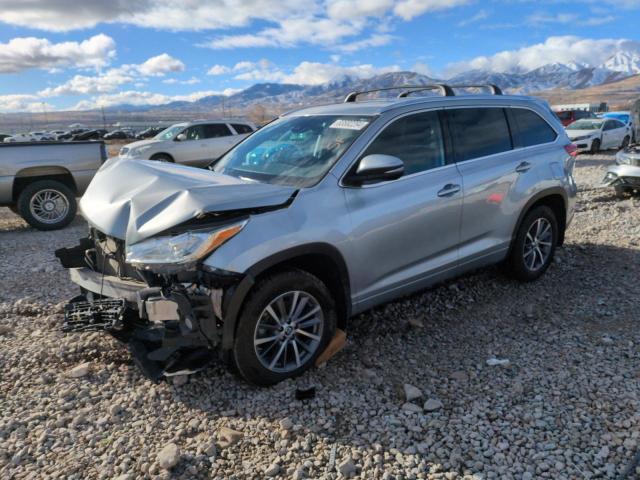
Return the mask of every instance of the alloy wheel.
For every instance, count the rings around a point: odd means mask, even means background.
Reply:
[[[257,322],[254,334],[254,349],[261,364],[270,371],[281,373],[288,373],[294,371],[304,365],[317,351],[321,342],[324,325],[324,318],[322,308],[316,299],[307,292],[299,291],[289,291],[272,300],[262,312]]]
[[[53,189],[45,189],[37,192],[29,201],[29,210],[32,216],[37,220],[45,224],[54,224],[65,218],[69,211],[69,203],[67,198],[60,191]]]
[[[528,270],[532,271],[536,271],[543,267],[551,254],[553,238],[553,229],[551,223],[546,218],[542,217],[534,221],[528,231],[524,243],[524,248],[523,257],[524,263]]]

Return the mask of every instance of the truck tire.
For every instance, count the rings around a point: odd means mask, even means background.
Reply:
[[[76,214],[77,205],[74,193],[63,183],[53,180],[40,180],[27,185],[19,195],[17,204],[18,212],[27,223],[38,230],[54,230],[64,228],[73,220]]]
[[[243,378],[254,385],[267,386],[301,374],[313,365],[318,356],[322,353],[335,333],[337,314],[335,302],[325,284],[316,277],[303,270],[292,269],[269,276],[259,281],[255,286],[243,306],[234,342],[233,356],[236,368]]]

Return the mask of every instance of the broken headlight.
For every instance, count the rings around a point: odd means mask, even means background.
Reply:
[[[136,267],[148,270],[170,273],[178,269],[183,269],[205,257],[242,230],[247,222],[246,220],[213,230],[191,231],[172,236],[163,236],[149,239],[136,244],[126,246],[126,262]]]

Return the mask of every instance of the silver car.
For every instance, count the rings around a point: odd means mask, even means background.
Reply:
[[[249,382],[265,386],[299,374],[314,364],[333,339],[348,328],[349,318],[375,306],[488,264],[504,263],[511,274],[521,281],[536,280],[546,271],[573,215],[577,187],[572,176],[575,149],[547,105],[534,97],[503,96],[496,86],[492,95],[456,95],[450,86],[436,85],[442,96],[411,96],[426,87],[409,87],[394,100],[358,101],[359,93],[350,94],[344,103],[304,109],[287,114],[256,132],[205,170],[151,161],[110,161],[99,171],[79,205],[91,231],[77,246],[56,252],[83,293],[67,307],[65,330],[106,330],[127,344],[145,373],[152,378],[194,371],[205,365],[215,350]]]

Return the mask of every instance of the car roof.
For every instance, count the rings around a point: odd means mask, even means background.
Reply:
[[[399,99],[372,100],[357,102],[348,102],[309,107],[287,112],[282,116],[331,115],[351,115],[374,116],[399,108],[410,106],[435,106],[463,104],[492,104],[508,106],[527,105],[536,104],[540,106],[544,104],[543,100],[533,97],[514,95],[489,95],[482,94],[478,95],[437,96],[409,97]]]
[[[219,120],[201,120],[186,122],[181,122],[173,125],[183,125],[188,126],[204,124],[228,124],[232,123],[241,124],[251,125],[251,123],[247,121],[243,120],[235,119],[221,119],[223,120],[217,119]]]

